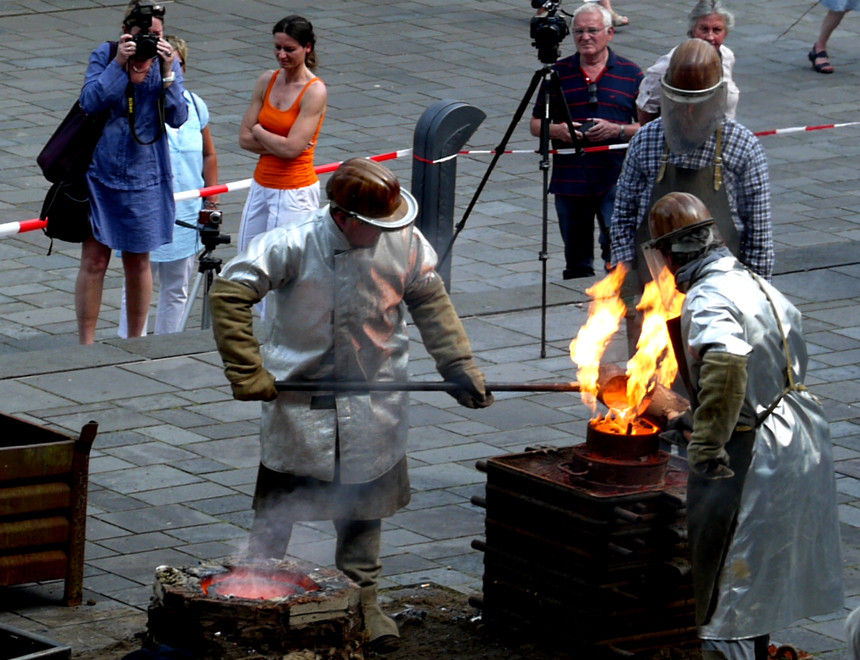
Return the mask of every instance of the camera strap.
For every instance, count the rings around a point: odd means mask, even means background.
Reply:
[[[135,141],[144,146],[151,145],[161,138],[165,131],[166,115],[165,106],[166,102],[164,88],[160,91],[157,103],[157,109],[159,121],[159,131],[153,139],[147,142],[142,141],[138,135],[136,129],[137,106],[135,96],[135,85],[129,80],[126,90],[126,95],[128,111],[128,119],[131,132]]]

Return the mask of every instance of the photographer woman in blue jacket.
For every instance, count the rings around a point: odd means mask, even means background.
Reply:
[[[89,344],[94,341],[101,303],[104,279],[113,249],[121,251],[127,286],[128,330],[130,337],[141,336],[149,308],[152,289],[149,252],[172,241],[175,212],[167,135],[163,124],[179,128],[189,115],[183,95],[183,76],[171,45],[163,39],[164,8],[143,0],[133,0],[127,8],[115,57],[111,59],[111,44],[105,43],[92,52],[80,98],[81,106],[88,114],[110,109],[110,115],[94,154],[92,164],[87,174],[93,235],[85,240],[75,290],[76,311],[80,344]]]

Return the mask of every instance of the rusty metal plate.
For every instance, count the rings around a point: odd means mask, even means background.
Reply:
[[[67,482],[51,482],[4,488],[0,487],[0,517],[63,509],[71,507],[71,488]]]

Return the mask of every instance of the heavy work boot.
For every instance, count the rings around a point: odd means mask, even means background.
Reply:
[[[336,566],[361,588],[360,595],[366,627],[370,635],[369,650],[379,654],[386,654],[396,651],[399,647],[399,632],[395,621],[383,613],[377,601],[378,584],[377,580],[382,567],[379,557],[381,533],[381,520],[358,521],[352,520],[338,520],[334,522],[337,531]]]
[[[702,651],[702,660],[767,660],[769,656],[769,635],[758,636],[760,637],[738,640],[703,640]]]
[[[278,520],[275,516],[267,515],[264,509],[255,513],[245,557],[252,562],[261,562],[270,559],[283,560],[291,537],[292,523]]]

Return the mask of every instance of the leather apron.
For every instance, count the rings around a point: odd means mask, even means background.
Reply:
[[[648,207],[637,229],[635,237],[636,248],[634,265],[638,274],[640,295],[645,286],[652,278],[641,251],[642,244],[651,240],[649,218],[650,212],[656,202],[668,193],[675,192],[683,192],[692,194],[699,198],[711,213],[727,247],[740,261],[740,235],[734,223],[728,195],[723,180],[722,141],[722,125],[716,130],[715,164],[697,170],[679,167],[669,162],[669,151],[667,146],[663,155],[660,170],[656,180],[652,187]]]
[[[725,447],[729,457],[729,464],[736,475],[729,479],[709,480],[690,471],[687,492],[687,521],[691,558],[697,627],[708,622],[716,607],[718,591],[716,586],[735,527],[746,477],[757,433],[753,430],[735,431]]]

